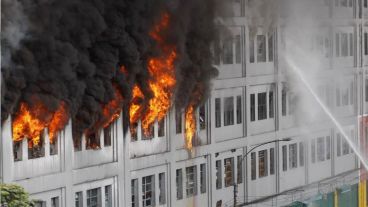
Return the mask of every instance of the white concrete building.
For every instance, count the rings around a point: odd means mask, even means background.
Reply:
[[[2,127],[0,167],[1,182],[16,183],[24,187],[34,199],[39,199],[40,207],[119,207],[168,206],[176,207],[233,206],[233,182],[238,184],[237,200],[239,204],[256,200],[269,196],[278,195],[265,201],[268,205],[281,206],[299,199],[306,199],[322,191],[328,191],[348,183],[358,183],[359,161],[335,125],[326,117],[301,124],[299,111],[293,106],[295,97],[300,97],[290,87],[286,63],[280,55],[284,47],[285,23],[282,18],[271,30],[262,25],[252,26],[254,33],[250,31],[248,0],[233,0],[234,15],[225,19],[229,32],[227,36],[223,36],[218,45],[224,52],[214,60],[219,70],[219,76],[213,83],[211,96],[205,105],[197,111],[198,136],[191,154],[184,147],[184,116],[171,109],[162,126],[155,122],[153,138],[147,138],[142,135],[139,124],[137,138],[132,138],[129,132],[124,136],[121,118],[117,120],[106,130],[101,132],[99,150],[87,149],[84,136],[81,143],[73,143],[71,122],[59,135],[56,144],[51,145],[45,132],[42,151],[33,152],[27,148],[27,141],[14,145],[12,141],[10,118]],[[367,0],[314,0],[320,11],[325,36],[310,38],[316,42],[316,51],[326,55],[322,65],[323,71],[318,74],[318,87],[314,86],[324,102],[338,118],[346,133],[358,143],[359,130],[358,116],[368,114],[368,15]],[[285,138],[293,138],[288,142],[273,142],[257,148],[241,161],[242,157],[256,145]],[[337,80],[336,74],[341,74]]]

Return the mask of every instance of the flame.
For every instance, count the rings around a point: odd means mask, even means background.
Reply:
[[[193,105],[189,105],[186,110],[185,115],[185,143],[186,149],[191,150],[192,150],[193,144],[193,138],[195,138],[196,130],[196,119],[195,110]]]
[[[68,118],[66,106],[64,102],[62,102],[60,106],[56,112],[55,112],[51,121],[49,125],[48,131],[49,135],[50,143],[53,143],[56,137],[58,131],[62,130],[67,123],[68,122]]]
[[[156,119],[160,122],[165,116],[172,105],[171,101],[176,83],[174,62],[175,62],[177,56],[176,47],[166,43],[161,33],[165,31],[169,24],[169,13],[164,13],[159,23],[155,25],[150,33],[150,35],[158,44],[162,51],[162,55],[158,57],[152,57],[148,59],[148,70],[151,79],[148,81],[148,85],[153,94],[152,98],[148,101],[148,105],[142,118],[142,125],[143,131],[146,136],[150,136],[150,128]],[[133,99],[129,109],[131,125],[138,121],[143,108],[142,104],[133,103],[135,99],[144,97],[138,86],[135,86],[133,90]]]
[[[13,134],[13,141],[21,141],[25,138],[30,139],[29,145],[30,147],[40,145],[40,138],[42,133],[45,128],[49,127],[49,135],[50,141],[52,144],[58,131],[62,130],[67,122],[68,118],[68,115],[65,103],[61,102],[58,109],[53,113],[48,110],[41,102],[37,102],[32,106],[30,106],[24,102],[22,102],[16,115],[12,123]]]
[[[123,98],[120,91],[117,86],[114,86],[114,99],[110,100],[107,104],[103,106],[103,114],[104,118],[101,125],[102,125],[104,129],[117,119],[120,115],[121,111],[121,107],[123,100]]]

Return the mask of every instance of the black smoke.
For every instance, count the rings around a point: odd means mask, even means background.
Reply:
[[[120,104],[122,109],[127,110],[131,94],[132,87],[137,83],[142,89],[147,102],[151,96],[147,83],[150,77],[146,66],[148,57],[160,56],[160,49],[155,41],[150,37],[149,32],[165,11],[170,14],[170,27],[165,35],[169,44],[174,44],[178,49],[178,57],[176,65],[177,86],[175,90],[175,103],[182,108],[194,101],[189,98],[199,93],[200,97],[195,101],[195,105],[199,105],[207,98],[210,87],[210,80],[217,75],[217,70],[212,67],[211,45],[217,37],[217,31],[215,23],[215,11],[218,7],[214,0],[178,0],[174,1],[156,0],[2,0],[2,58],[9,61],[2,61],[1,70],[2,79],[1,92],[1,120],[3,121],[17,112],[20,102],[25,102],[32,106],[34,99],[41,100],[51,113],[55,111],[62,101],[67,103],[69,114],[73,121],[73,129],[80,133],[94,126],[102,117],[102,106],[114,98],[114,88],[118,88],[124,99]],[[121,72],[122,65],[126,68],[127,73]]]

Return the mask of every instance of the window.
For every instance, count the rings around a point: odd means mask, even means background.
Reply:
[[[93,132],[87,135],[86,136],[86,147],[87,151],[89,149],[100,149],[100,133],[98,132]]]
[[[237,156],[237,182],[238,184],[242,183],[242,178],[243,174],[242,173],[243,169],[242,162],[242,155],[238,155],[240,156]]]
[[[39,144],[34,146],[32,140],[29,140],[28,143],[29,147],[28,148],[28,159],[33,159],[41,157],[44,157],[45,155],[44,138],[44,131],[42,131],[40,137]]]
[[[148,207],[155,206],[155,204],[154,197],[155,199],[154,191],[155,187],[154,186],[154,175],[150,175],[152,176],[147,176],[142,178],[142,197],[143,207]]]
[[[52,143],[50,139],[50,155],[57,155],[58,153],[58,139],[56,136],[52,141]]]
[[[104,144],[105,148],[107,146],[111,146],[111,138],[112,126],[111,124],[109,125],[106,127],[105,127],[103,131],[104,131]]]
[[[331,156],[331,140],[330,136],[327,136],[326,139],[326,160],[330,160]]]
[[[258,120],[268,119],[267,118],[267,107],[266,96],[266,92],[262,93],[258,93]]]
[[[205,105],[202,105],[199,109],[199,121],[200,129],[202,130],[206,129],[206,109]]]
[[[176,134],[178,134],[182,133],[182,115],[180,110],[176,109],[175,110],[175,116],[176,130]]]
[[[273,60],[273,35],[271,34],[269,34],[268,39],[268,53],[269,57],[268,57],[270,62],[274,61]]]
[[[251,179],[254,180],[256,179],[256,154],[257,153],[253,152],[251,154]]]
[[[289,167],[290,169],[295,168],[297,168],[297,145],[295,142],[294,144],[290,144],[289,147]]]
[[[225,178],[224,179],[225,187],[227,187],[233,185],[234,181],[234,158],[228,158],[224,160],[224,174]]]
[[[365,32],[364,35],[364,54],[367,55],[368,55],[368,32]],[[368,0],[365,0],[367,1],[368,1]]]
[[[345,57],[348,56],[348,37],[347,33],[341,33],[341,56]]]
[[[149,126],[148,132],[145,132],[144,128],[143,127],[141,128],[142,132],[142,140],[148,140],[153,138],[154,136],[154,124],[150,125],[152,126]]]
[[[138,179],[132,179],[131,182],[131,205],[132,207],[136,207],[140,206],[138,204]]]
[[[158,137],[164,137],[165,135],[165,118],[162,119],[162,120],[158,122]]]
[[[283,86],[282,91],[282,116],[286,116],[286,88],[287,87]]]
[[[206,193],[206,165],[204,164],[200,164],[200,190],[201,194]]]
[[[266,62],[266,39],[265,35],[257,35],[257,62]]]
[[[224,126],[233,125],[234,123],[234,97],[226,97],[224,100]]]
[[[35,201],[34,202],[34,207],[46,207],[46,201],[37,200]]]
[[[304,166],[304,144],[305,143],[301,142],[299,144],[299,160],[300,166]]]
[[[269,103],[269,118],[274,118],[274,108],[273,95],[273,91],[270,91],[269,94],[269,101],[268,99]]]
[[[349,52],[350,50],[349,55],[352,56],[353,56],[354,49],[353,34],[354,33],[349,33],[349,47],[350,45],[349,49],[350,47]]]
[[[259,167],[259,177],[264,177],[268,175],[268,159],[267,150],[262,150],[258,152],[258,156],[259,164],[258,169]]]
[[[233,64],[233,42],[232,38],[228,38],[224,40],[223,45],[223,64]]]
[[[160,189],[159,196],[159,204],[161,205],[166,204],[166,195],[165,178],[165,173],[160,173],[159,176],[159,191]]]
[[[22,142],[20,141],[18,142],[13,142],[13,149],[14,161],[21,161],[22,159]]]
[[[182,169],[177,169],[176,172],[176,189],[177,195],[176,193],[177,200],[181,200],[183,197],[183,186],[182,173]]]
[[[283,171],[287,171],[287,147],[288,146],[284,145],[282,147],[282,162],[283,160],[282,165]]]
[[[249,53],[250,59],[250,63],[254,63],[254,39],[252,35],[250,35],[249,46],[249,51],[250,55]]]
[[[97,188],[93,189],[87,190],[87,207],[100,207],[101,205],[101,191],[100,193],[101,189],[100,188]]]
[[[216,163],[216,189],[221,189],[222,187],[222,175],[221,164],[221,160],[217,160]]]
[[[341,105],[341,101],[340,90],[339,88],[336,88],[336,106],[340,106]],[[339,87],[338,85],[337,87]]]
[[[221,100],[220,98],[216,98],[215,101],[215,124],[216,128],[221,127]]]
[[[315,139],[312,139],[311,142],[311,159],[312,163],[315,163],[315,150],[316,152],[315,147]]]
[[[318,161],[324,161],[325,159],[325,141],[324,137],[321,137],[317,138],[317,155]]]
[[[339,133],[338,132],[336,137],[337,149],[337,156],[341,156],[341,134]]]
[[[368,0],[364,0],[364,8],[367,8],[368,6]]]
[[[186,190],[187,198],[191,197],[197,194],[197,173],[196,166],[186,167]]]
[[[52,198],[51,199],[51,207],[59,207],[59,197],[54,197]]]
[[[347,141],[346,142],[346,138],[343,138],[342,141],[342,149],[343,155],[349,154],[349,145]]]
[[[250,116],[251,121],[255,121],[255,94],[251,94],[250,97],[250,105],[251,103],[250,110],[251,110],[250,114],[251,118]]]
[[[340,55],[340,34],[338,33],[336,33],[335,38],[336,44],[335,49],[336,53],[336,57],[339,57]]]
[[[368,102],[368,79],[365,79],[365,101]]]
[[[242,63],[241,62],[241,42],[240,35],[236,35],[235,38],[235,54],[236,52],[235,61],[238,64]]]
[[[75,207],[83,207],[83,197],[82,192],[76,192],[75,195]]]
[[[274,148],[271,148],[270,151],[270,175],[273,175],[275,172],[275,153]]]
[[[107,185],[106,187],[105,185],[105,207],[112,207],[112,187],[111,185]]]
[[[242,108],[241,100],[241,96],[237,96],[236,99],[236,114],[237,124],[243,123],[242,122],[242,113],[241,106]]]

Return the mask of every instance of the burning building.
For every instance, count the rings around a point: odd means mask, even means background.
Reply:
[[[322,24],[311,30],[306,39],[296,38],[298,45],[291,41],[298,32],[288,28],[290,18],[280,10],[296,9],[284,2],[235,0],[226,2],[185,0],[166,1],[162,0],[31,1],[17,1],[3,0],[2,5],[2,114],[0,174],[2,183],[14,182],[23,186],[41,207],[179,206],[233,206],[235,188],[237,204],[264,202],[276,206],[288,205],[295,200],[312,203],[323,201],[331,197],[343,204],[348,198],[355,202],[360,164],[351,147],[341,134],[347,134],[356,144],[363,136],[357,117],[366,114],[368,49],[367,7],[364,1],[315,1],[313,5]],[[313,90],[343,126],[344,133],[324,116],[324,112],[307,98],[308,94],[300,86],[300,80],[291,72],[289,60],[304,63],[299,57],[309,61],[302,66],[314,67],[312,54],[318,56],[318,72],[308,69],[313,78]],[[291,47],[305,44],[312,51],[306,55]],[[361,196],[365,189],[364,178],[359,186]],[[290,142],[280,142],[285,138],[291,138]]]

